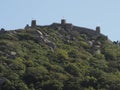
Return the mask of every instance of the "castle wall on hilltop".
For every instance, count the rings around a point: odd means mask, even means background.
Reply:
[[[95,30],[82,27],[75,26],[70,23],[67,23],[65,19],[63,19],[62,18],[61,23],[54,23],[50,25],[42,26],[40,26],[36,25],[36,20],[32,20],[31,24],[31,28],[39,27],[42,28],[49,27],[55,29],[55,30],[61,28],[65,28],[63,29],[69,31],[73,30],[77,31],[81,34],[86,34],[90,37],[93,37],[102,35],[100,32],[100,28],[98,25]]]
[[[78,31],[80,34],[86,34],[91,37],[102,35],[100,32],[100,27],[96,27],[96,30],[86,28],[82,27],[75,26],[70,23],[67,23],[65,19],[63,19],[62,18],[61,23],[54,23],[50,25],[42,26],[40,26],[36,24],[36,20],[32,20],[31,22],[31,26],[30,26],[27,24],[24,29],[27,30],[29,30],[33,28],[43,28],[47,27],[52,28],[56,30],[57,29],[58,30],[60,28],[64,28],[62,29],[66,30],[70,32],[72,30]],[[4,31],[2,28],[0,32],[4,32]]]

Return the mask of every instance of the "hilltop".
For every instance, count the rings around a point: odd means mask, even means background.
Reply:
[[[95,30],[87,28],[76,26],[70,23],[67,23],[65,19],[61,19],[61,23],[54,23],[50,25],[41,26],[36,24],[36,20],[32,20],[31,25],[26,25],[24,29],[20,29],[7,31],[2,28],[0,32],[0,89],[3,90],[119,90],[120,86],[120,47],[117,42],[110,41],[108,37],[102,34],[99,26],[96,27]]]

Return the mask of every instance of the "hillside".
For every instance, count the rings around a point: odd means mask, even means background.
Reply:
[[[100,33],[100,27],[96,27],[96,30],[86,28],[72,25],[73,24],[67,23],[64,19],[59,23],[54,23],[50,25],[42,26],[37,25],[35,20],[32,21],[31,26],[27,25],[22,29],[6,31],[3,29],[1,29],[0,34],[0,90],[120,90],[120,46],[114,43],[114,44],[104,35]]]

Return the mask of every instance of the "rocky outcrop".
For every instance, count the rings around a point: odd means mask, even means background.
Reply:
[[[38,33],[39,37],[39,41],[40,43],[48,45],[50,48],[55,49],[56,47],[55,43],[49,40],[45,37],[41,31],[37,30],[36,32]]]

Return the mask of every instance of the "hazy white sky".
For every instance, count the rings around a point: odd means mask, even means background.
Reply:
[[[54,22],[60,22],[60,21],[63,17],[68,21],[66,22],[72,23],[75,25],[89,28],[94,29],[95,29],[96,26],[100,26],[101,28],[101,32],[106,35],[112,40],[120,40],[120,0],[1,0],[0,3],[0,28],[4,28],[8,30],[13,29],[24,28],[25,25],[30,23],[32,19],[36,19],[38,24],[41,25],[45,25],[50,24]]]

